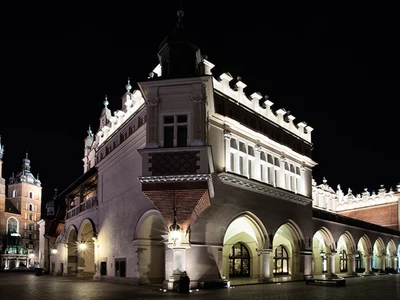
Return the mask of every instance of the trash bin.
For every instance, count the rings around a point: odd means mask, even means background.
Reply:
[[[42,276],[43,274],[43,268],[35,268],[35,275],[38,276]]]
[[[189,293],[190,285],[190,278],[186,275],[182,275],[179,280],[179,284],[178,289],[179,293]]]

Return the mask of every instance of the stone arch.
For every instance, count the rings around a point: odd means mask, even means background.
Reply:
[[[78,239],[78,230],[75,225],[71,225],[67,228],[65,236],[66,257],[65,259],[66,263],[66,267],[63,272],[69,275],[77,275],[78,269],[77,253],[78,253],[77,243]]]
[[[365,235],[361,236],[357,245],[358,252],[359,251],[360,251],[365,255],[372,255],[372,245],[371,241],[368,236],[364,234]]]
[[[164,235],[168,235],[168,228],[166,223],[159,211],[155,209],[150,209],[143,213],[138,220],[135,229],[133,239],[134,241],[140,239],[159,239],[164,240]]]
[[[244,212],[231,220],[225,231],[223,240],[222,269],[222,276],[229,277],[230,271],[230,260],[229,255],[233,246],[238,243],[242,243],[248,250],[250,257],[250,278],[256,278],[260,277],[260,262],[258,254],[258,251],[269,248],[269,243],[267,231],[262,223],[257,216],[250,212]]]
[[[385,269],[386,252],[386,248],[383,239],[379,236],[375,241],[375,242],[373,246],[373,252],[372,267],[378,271],[379,272],[383,272]]]
[[[92,276],[96,273],[95,255],[97,239],[97,234],[95,225],[92,219],[84,219],[81,223],[79,227],[77,245],[78,250],[77,253],[77,260],[78,266],[77,268],[79,275],[87,275]]]
[[[323,226],[314,234],[313,239],[312,264],[313,274],[320,275],[328,271],[328,256],[336,252],[336,247],[335,242],[331,233],[328,228]]]
[[[300,229],[294,221],[290,219],[280,225],[273,238],[272,252],[271,259],[271,266],[273,275],[277,275],[280,273],[277,269],[275,256],[277,247],[284,246],[288,253],[288,274],[293,276],[298,275],[304,271],[301,268],[301,264],[300,251],[303,244],[304,246],[304,237]]]
[[[162,283],[165,278],[165,246],[164,242],[167,237],[168,233],[167,225],[158,210],[152,209],[145,212],[139,219],[135,228],[134,235],[134,239],[133,239],[135,251],[138,255],[138,269],[137,271],[139,284],[147,284]]]
[[[354,239],[352,235],[349,231],[345,231],[339,238],[338,240],[337,247],[337,251],[341,251],[339,250],[344,249],[348,252],[347,253],[355,254],[356,250],[356,245]]]
[[[357,252],[358,256],[356,259],[356,271],[359,272],[363,272],[364,270],[364,274],[371,274],[372,272],[371,266],[372,250],[372,244],[369,238],[365,233],[363,236],[361,236],[357,244]]]
[[[345,231],[339,238],[337,244],[337,248],[336,250],[338,255],[336,255],[335,260],[335,269],[339,272],[355,273],[355,258],[357,254],[356,244],[353,237],[349,231]]]
[[[397,271],[398,267],[398,259],[396,245],[392,238],[388,243],[387,247],[386,248],[386,252],[387,256],[386,257],[386,262],[387,270],[392,273]]]

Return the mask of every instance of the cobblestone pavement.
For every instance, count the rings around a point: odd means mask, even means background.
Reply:
[[[387,275],[347,278],[345,287],[306,285],[304,281],[297,282],[275,283],[235,286],[228,288],[209,290],[193,290],[188,294],[169,291],[164,293],[158,286],[141,286],[84,279],[72,277],[63,277],[47,275],[37,276],[33,273],[21,273],[1,272],[0,277],[0,300],[35,300],[39,299],[54,300],[109,300],[152,299],[202,299],[259,300],[300,300],[361,299],[376,299],[385,300],[400,299],[400,275]]]

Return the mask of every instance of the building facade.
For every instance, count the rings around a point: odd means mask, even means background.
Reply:
[[[201,55],[201,51],[185,33],[180,17],[176,28],[161,42],[158,54],[160,62],[150,74],[148,80],[137,83],[138,89],[133,90],[128,79],[121,109],[112,113],[105,98],[98,131],[94,134],[89,127],[85,145],[83,175],[57,196],[58,207],[53,219],[40,221],[42,243],[43,267],[48,259],[48,271],[55,275],[92,276],[97,279],[143,284],[162,283],[169,290],[176,289],[182,276],[189,276],[191,287],[205,287],[212,284],[226,285],[238,278],[246,278],[261,282],[283,277],[300,278],[311,275],[324,275],[329,278],[343,274],[354,275],[397,270],[400,235],[395,226],[381,226],[337,214],[345,201],[328,187],[316,185],[312,179],[312,169],[317,164],[312,158],[311,127],[304,122],[294,123],[295,117],[283,109],[273,110],[273,102],[256,92],[248,96],[245,92],[246,84],[225,72],[216,78],[212,73],[214,65]]]
[[[22,170],[15,175],[13,173],[7,183],[2,176],[2,167],[4,151],[4,146],[0,143],[0,240],[1,250],[0,254],[1,262],[0,269],[5,270],[32,268],[39,267],[40,256],[39,249],[39,227],[38,222],[41,218],[41,205],[42,189],[40,179],[34,177],[30,170],[30,161],[27,154],[25,159],[23,159]]]

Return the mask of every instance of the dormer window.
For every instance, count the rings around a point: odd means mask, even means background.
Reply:
[[[164,116],[163,121],[163,125],[164,133],[163,145],[165,148],[180,147],[187,147],[188,128],[187,124],[188,117],[184,114],[182,115],[172,115]]]

